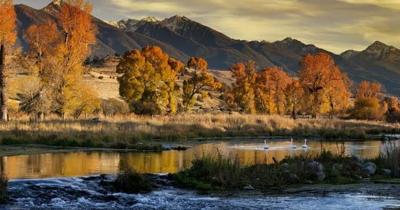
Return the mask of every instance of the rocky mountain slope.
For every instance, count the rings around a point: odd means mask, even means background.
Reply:
[[[279,66],[292,74],[296,73],[299,68],[299,62],[303,56],[309,53],[326,52],[332,55],[339,66],[356,82],[363,80],[373,80],[383,83],[390,94],[400,95],[400,50],[377,41],[363,51],[359,52],[350,50],[338,55],[317,47],[311,44],[305,44],[298,40],[290,38],[275,42],[235,40],[211,28],[183,16],[174,16],[163,20],[158,20],[154,18],[147,18],[140,20],[124,20],[116,22],[108,22],[92,17],[98,31],[96,43],[93,47],[92,56],[103,57],[107,55],[122,54],[126,51],[151,45],[157,45],[163,48],[167,53],[176,58],[185,61],[191,56],[198,56],[206,58],[211,68],[225,70],[235,63],[254,59],[260,69],[271,66]],[[59,2],[54,2],[42,9],[35,9],[25,5],[15,5],[18,21],[18,44],[26,49],[26,44],[24,40],[24,31],[32,24],[42,23],[55,19],[59,10]]]

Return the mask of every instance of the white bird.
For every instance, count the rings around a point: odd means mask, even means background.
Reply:
[[[303,146],[302,144],[302,148],[307,149],[309,148],[307,144],[307,139],[305,139],[304,142],[305,142]]]
[[[268,145],[266,140],[264,140],[264,147],[262,147],[266,150],[270,149],[269,148],[269,145]]]
[[[293,138],[291,138],[291,142],[289,147],[292,149],[296,149],[297,147],[293,142]]]

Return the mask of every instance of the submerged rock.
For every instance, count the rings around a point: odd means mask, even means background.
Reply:
[[[367,176],[371,176],[375,175],[377,168],[376,164],[372,162],[367,162],[363,164],[362,168],[362,172]]]
[[[305,166],[306,171],[311,177],[315,178],[319,181],[323,181],[326,177],[324,170],[324,168],[322,164],[316,161],[309,161],[311,162],[307,162]]]
[[[246,186],[242,189],[249,191],[255,190],[255,189],[252,185],[248,185]]]

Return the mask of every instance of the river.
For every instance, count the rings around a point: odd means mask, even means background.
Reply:
[[[302,148],[303,141],[295,141],[296,149],[290,149],[290,141],[284,140],[276,140],[267,142],[269,148],[264,150],[265,144],[259,141],[220,142],[196,144],[184,151],[178,151],[172,150],[160,152],[89,152],[81,151],[11,156],[1,157],[1,169],[10,180],[10,195],[13,201],[7,206],[2,207],[8,209],[33,208],[54,208],[77,209],[100,208],[159,209],[322,209],[378,209],[395,207],[400,208],[400,202],[397,197],[382,196],[360,191],[344,193],[331,192],[320,196],[310,195],[300,195],[270,196],[260,195],[244,196],[209,196],[199,195],[193,192],[166,186],[149,194],[137,195],[105,192],[98,183],[100,174],[108,174],[110,178],[124,168],[131,167],[142,173],[150,173],[159,174],[174,173],[189,167],[194,159],[206,155],[213,155],[217,154],[236,159],[243,165],[250,165],[262,163],[271,163],[274,157],[278,161],[288,156],[305,155],[315,155],[324,150],[337,154],[370,159],[375,158],[384,153],[389,146],[399,146],[400,142],[384,143],[380,141],[368,141],[364,142],[346,141],[335,142],[309,141],[307,150]]]

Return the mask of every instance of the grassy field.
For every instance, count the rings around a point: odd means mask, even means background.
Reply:
[[[55,146],[95,147],[136,149],[140,145],[139,149],[159,149],[158,142],[183,142],[191,140],[225,140],[242,138],[243,139],[255,137],[301,137],[331,139],[367,139],[383,133],[400,133],[400,125],[380,122],[345,120],[313,119],[300,119],[294,120],[286,117],[261,115],[223,114],[187,114],[172,116],[125,116],[92,120],[48,120],[40,122],[32,122],[28,120],[17,120],[0,124],[0,140],[3,145],[13,145],[36,144]]]

